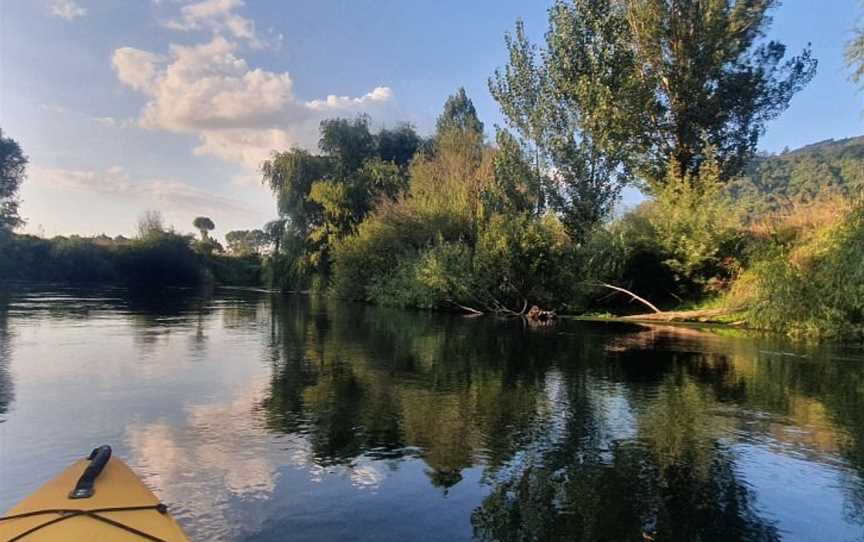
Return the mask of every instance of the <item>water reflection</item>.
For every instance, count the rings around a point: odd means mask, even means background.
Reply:
[[[13,337],[8,324],[8,317],[9,293],[0,289],[0,424],[4,421],[8,409],[14,398],[14,392],[10,368],[12,341]]]
[[[489,540],[639,540],[644,532],[664,540],[779,540],[775,527],[755,510],[753,494],[735,473],[733,453],[720,441],[725,429],[712,416],[713,400],[695,385],[667,374],[652,397],[629,397],[636,405],[636,438],[602,440],[604,432],[613,432],[597,402],[596,386],[588,378],[570,382],[561,400],[566,424],[562,435],[533,448],[536,452],[520,459],[519,468],[498,478],[492,493],[475,512],[472,521],[477,537]]]
[[[286,323],[272,328],[273,364],[270,394],[261,404],[270,430],[308,435],[316,461],[324,465],[348,463],[361,454],[377,458],[393,458],[416,454],[426,462],[431,483],[445,489],[461,480],[460,472],[484,459],[492,466],[508,460],[521,434],[531,432],[532,420],[537,420],[544,370],[548,365],[541,350],[530,347],[538,338],[523,334],[520,326],[490,326],[431,315],[413,315],[409,320],[398,312],[355,306],[337,312],[327,311],[323,301],[309,300],[313,307],[298,311],[290,304],[303,302],[294,300],[273,304],[275,322],[287,311]]]
[[[410,318],[371,307],[334,312],[321,303],[301,312],[274,303],[274,320],[287,310],[289,323],[273,327],[273,374],[270,394],[262,404],[269,430],[309,436],[317,464],[348,463],[362,455],[392,457],[414,453],[425,462],[430,484],[445,490],[460,482],[463,470],[482,463],[491,492],[471,515],[474,536],[490,540],[554,539],[605,540],[639,539],[645,532],[664,540],[778,540],[783,536],[775,518],[758,505],[758,493],[738,474],[737,443],[755,443],[777,453],[833,464],[846,485],[847,521],[861,510],[860,475],[847,476],[849,464],[859,467],[845,434],[862,435],[861,427],[849,428],[861,415],[833,415],[830,397],[837,399],[833,371],[848,384],[849,370],[860,376],[860,366],[831,366],[829,360],[765,354],[750,340],[725,338],[693,329],[643,327],[606,331],[574,325],[555,336],[533,334],[514,323],[444,319],[425,314]],[[840,404],[861,405],[864,389],[860,387]]]
[[[46,461],[57,467],[96,441],[110,441],[172,508],[193,537],[204,540],[282,540],[288,531],[294,539],[638,540],[647,535],[659,540],[854,540],[864,536],[864,359],[859,352],[793,347],[779,340],[745,338],[690,328],[564,324],[538,333],[513,320],[467,319],[241,291],[174,291],[161,294],[115,291],[30,291],[0,295],[0,417],[3,421],[0,502],[5,507],[38,484],[26,473],[43,472]],[[60,412],[74,421],[55,420]]]
[[[197,524],[206,516],[206,524],[194,526],[191,533],[202,539],[227,539],[254,532],[261,526],[254,515],[243,515],[240,523],[228,504],[233,500],[250,503],[265,501],[271,497],[278,477],[277,469],[281,460],[270,455],[266,440],[262,438],[262,428],[248,416],[249,405],[258,400],[263,383],[252,382],[247,388],[238,390],[230,397],[211,402],[192,402],[186,405],[184,418],[177,420],[160,419],[144,423],[133,423],[126,430],[125,443],[131,451],[129,460],[143,476],[145,483],[160,490],[160,497],[167,502],[175,503],[171,510],[181,518],[195,518]]]

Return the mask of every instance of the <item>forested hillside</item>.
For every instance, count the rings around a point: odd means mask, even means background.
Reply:
[[[743,202],[751,212],[761,213],[798,203],[806,203],[833,193],[852,195],[864,188],[864,136],[839,140],[827,140],[775,155],[760,155],[751,161],[741,180],[730,183],[730,189],[735,197]]]

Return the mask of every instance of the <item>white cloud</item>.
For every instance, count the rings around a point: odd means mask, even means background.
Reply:
[[[129,47],[118,48],[113,55],[114,70],[122,83],[149,97],[138,120],[143,127],[197,135],[201,143],[194,151],[200,155],[211,155],[256,169],[271,151],[298,146],[314,148],[319,120],[328,116],[374,111],[382,114],[393,101],[393,92],[387,87],[378,87],[361,97],[331,96],[319,100],[300,101],[293,94],[293,81],[289,73],[251,68],[245,60],[237,55],[237,44],[217,34],[207,43],[191,46],[171,45],[168,57]]]
[[[40,104],[39,107],[41,110],[57,114],[61,114],[65,113],[65,109],[61,106],[54,104]]]
[[[217,33],[226,33],[238,39],[246,40],[254,48],[266,47],[266,43],[257,36],[254,21],[239,15],[233,11],[246,5],[242,0],[205,0],[200,2],[182,6],[179,18],[167,20],[162,25],[168,28],[181,31],[203,30],[207,29]]]
[[[100,172],[95,171],[43,168],[35,166],[30,171],[29,176],[32,181],[38,183],[50,184],[59,188],[83,191],[105,193],[120,193],[130,190],[133,186],[128,175],[122,167],[114,166]]]
[[[145,127],[179,131],[209,129],[261,127],[274,122],[274,116],[283,113],[295,116],[303,111],[294,104],[291,77],[286,73],[279,74],[258,69],[251,70],[245,61],[234,54],[235,44],[218,36],[208,43],[195,46],[171,46],[172,61],[163,67],[153,89],[139,88],[154,97],[142,113],[142,123]],[[118,77],[134,88],[134,80],[126,81],[118,67]]]
[[[164,59],[159,55],[130,47],[123,47],[113,51],[112,64],[119,79],[125,84],[136,90],[149,93],[153,90],[157,73],[157,68]]]
[[[92,121],[101,126],[107,128],[127,128],[131,126],[134,126],[138,123],[133,119],[120,119],[110,116],[103,116],[99,117],[91,117]]]
[[[114,127],[118,125],[117,120],[109,116],[103,117],[93,117],[92,120],[98,124],[105,127]]]
[[[49,11],[51,15],[63,18],[67,20],[71,20],[86,15],[87,10],[79,5],[73,0],[50,0],[48,5]]]
[[[142,181],[133,181],[127,170],[121,166],[115,166],[102,170],[77,170],[57,168],[46,168],[33,166],[28,176],[33,182],[41,185],[91,194],[112,196],[127,200],[149,208],[156,207],[170,211],[200,213],[207,213],[215,215],[228,214],[251,217],[257,216],[253,210],[231,198],[210,192],[175,179],[149,179]]]
[[[347,480],[358,490],[376,490],[391,474],[382,463],[360,456],[348,465],[331,465],[324,467],[317,461],[310,435],[301,433],[280,435],[276,439],[268,437],[255,408],[268,394],[269,380],[255,377],[243,386],[238,386],[212,401],[190,398],[184,406],[184,416],[170,423],[162,419],[133,422],[126,429],[124,443],[128,447],[130,464],[165,502],[183,503],[187,510],[206,511],[208,520],[198,527],[197,537],[203,540],[246,539],[271,517],[273,510],[263,506],[248,506],[230,509],[222,505],[231,499],[242,499],[245,503],[265,502],[272,497],[284,469],[290,467],[292,480],[302,471],[310,482],[321,482],[326,478]]]
[[[393,98],[392,90],[388,87],[376,87],[373,91],[359,98],[352,98],[345,96],[340,96],[330,95],[324,100],[314,100],[306,102],[306,106],[317,111],[324,111],[334,109],[347,109],[357,107],[362,107],[368,104],[376,103],[381,103],[389,101]]]
[[[308,135],[317,127],[317,123],[299,122],[298,127],[308,126],[305,130],[296,128],[288,129],[279,128],[263,129],[239,129],[205,130],[200,133],[201,144],[193,150],[196,155],[206,155],[215,156],[225,160],[240,163],[257,170],[261,163],[268,158],[273,150],[286,150],[299,145],[309,147],[313,146]]]

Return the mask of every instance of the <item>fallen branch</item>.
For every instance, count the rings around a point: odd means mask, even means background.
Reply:
[[[523,307],[522,312],[518,312],[514,311],[507,307],[497,299],[489,293],[487,291],[487,294],[491,299],[494,306],[494,311],[501,314],[506,314],[514,316],[523,316],[525,307]],[[527,300],[525,300],[525,305],[527,308]]]
[[[481,315],[485,314],[481,311],[467,306],[462,305],[451,300],[447,300],[452,304],[458,308],[471,314],[476,315]]]
[[[655,312],[653,313],[662,313],[662,311],[648,301],[627,290],[626,289],[605,283],[599,282],[598,285],[617,291],[622,292],[628,295],[633,299],[642,303],[647,306]]]

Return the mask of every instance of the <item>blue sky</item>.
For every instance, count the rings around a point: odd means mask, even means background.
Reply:
[[[272,149],[298,145],[314,148],[317,123],[321,118],[369,113],[378,126],[407,120],[428,133],[447,95],[464,85],[489,129],[503,120],[485,85],[491,72],[506,61],[502,35],[521,17],[534,41],[540,41],[546,29],[546,1],[496,0],[417,2],[406,0],[205,0],[0,0],[0,128],[22,144],[31,161],[30,176],[22,191],[22,212],[28,220],[26,231],[37,233],[132,234],[138,216],[147,209],[158,209],[181,231],[191,231],[191,218],[202,213],[214,218],[219,236],[233,229],[257,227],[276,215],[272,196],[259,183],[255,167]],[[795,53],[810,43],[820,63],[815,81],[795,98],[786,114],[769,126],[760,148],[773,152],[822,140],[864,134],[863,98],[847,79],[841,51],[862,10],[855,0],[788,0],[776,10],[769,37],[782,40]]]

